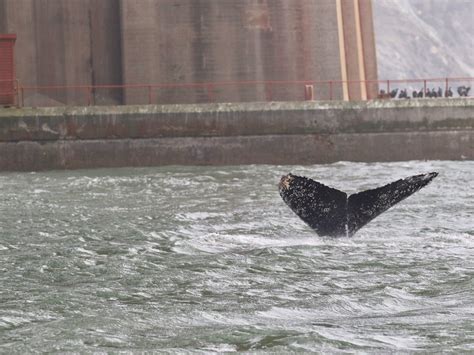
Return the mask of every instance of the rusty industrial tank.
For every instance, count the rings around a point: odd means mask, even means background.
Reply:
[[[119,0],[72,1],[62,0],[2,0],[0,6],[0,29],[17,33],[17,72],[21,84],[27,86],[82,85],[82,88],[26,89],[24,95],[27,102],[46,101],[50,104],[83,104],[91,101],[97,104],[109,104],[227,102],[277,100],[305,100],[305,84],[312,85],[311,98],[367,99],[376,94],[376,90],[360,81],[376,79],[375,51],[370,0],[143,0],[139,1]],[[118,85],[119,87],[100,87],[100,85]],[[349,80],[353,83],[340,83]]]

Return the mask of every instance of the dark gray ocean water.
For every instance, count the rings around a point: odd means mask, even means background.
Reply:
[[[171,167],[0,174],[0,353],[63,352],[138,352],[146,350],[168,352],[213,352],[237,351],[286,353],[291,351],[344,352],[474,352],[474,162],[428,161],[372,164],[350,163],[310,166]],[[318,237],[281,200],[277,187],[280,176],[289,172],[307,176],[350,193],[374,187],[415,174],[437,171],[441,174],[428,186],[369,223],[352,238],[331,239]]]

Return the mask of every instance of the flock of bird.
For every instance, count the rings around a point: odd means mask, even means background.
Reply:
[[[422,89],[418,91],[414,90],[411,97],[408,93],[407,89],[403,89],[399,90],[398,88],[394,89],[387,93],[385,90],[380,90],[379,98],[397,98],[401,99],[418,98],[428,97],[429,98],[453,97],[453,92],[450,86],[444,93],[441,87],[437,89],[433,88],[431,89],[427,88],[425,91]],[[468,97],[471,87],[463,86],[458,86],[457,91],[459,97]]]

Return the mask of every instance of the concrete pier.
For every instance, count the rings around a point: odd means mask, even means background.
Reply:
[[[282,102],[190,105],[83,107],[0,109],[0,171],[22,171],[108,167],[170,165],[301,164],[328,163],[342,160],[367,162],[424,159],[445,159],[449,160],[474,159],[474,99],[424,99],[420,100],[382,100],[362,102]]]

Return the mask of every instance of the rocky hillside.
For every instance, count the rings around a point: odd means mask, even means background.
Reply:
[[[430,78],[437,77],[474,77],[474,0],[373,0],[373,5],[378,64],[378,74],[380,79]]]

